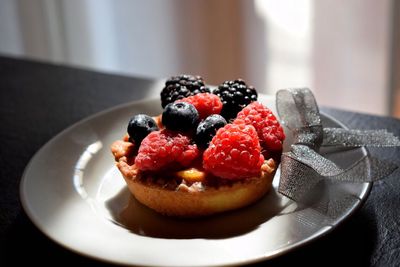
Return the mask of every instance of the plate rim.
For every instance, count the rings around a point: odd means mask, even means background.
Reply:
[[[25,188],[29,170],[34,162],[34,160],[40,153],[43,150],[63,136],[63,134],[80,125],[92,119],[116,110],[150,101],[156,101],[157,97],[147,97],[142,99],[119,104],[94,113],[83,118],[65,128],[52,137],[34,153],[25,167],[20,180],[19,191],[19,196],[22,208],[34,226],[43,234],[52,241],[63,248],[69,250],[82,256],[102,262],[121,265],[122,266],[154,266],[151,265],[132,263],[117,261],[85,252],[82,251],[64,243],[49,233],[44,226],[40,225],[30,207],[29,202],[26,198]],[[256,256],[252,259],[223,264],[214,264],[210,266],[227,266],[249,264],[265,261],[275,258],[292,251],[299,249],[328,235],[335,229],[354,215],[365,203],[372,189],[373,182],[365,182],[366,187],[363,191],[363,195],[350,211],[340,217],[334,225],[325,226],[307,238],[294,243],[286,247],[278,249],[272,254],[263,254]],[[345,129],[349,129],[346,125],[334,117],[320,110],[321,114],[339,125]],[[268,98],[273,99],[276,97],[272,95],[259,94],[263,99]],[[369,154],[368,150],[364,147],[362,147],[365,153]]]

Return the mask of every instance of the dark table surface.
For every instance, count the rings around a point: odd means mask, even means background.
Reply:
[[[108,265],[71,252],[55,243],[42,234],[32,223],[22,209],[19,198],[19,184],[24,169],[35,152],[43,145],[63,129],[87,116],[118,104],[144,98],[160,90],[160,81],[100,73],[81,69],[5,57],[0,57],[0,175],[0,250],[1,256],[0,265],[7,266],[16,265],[28,261],[30,265],[41,265],[59,263],[99,266]],[[299,266],[313,264],[372,266],[400,266],[400,171],[398,170],[390,176],[374,184],[371,193],[363,207],[331,233],[305,246],[287,254],[262,264],[272,266],[295,264]],[[323,108],[324,112],[332,115],[351,128],[368,129],[376,129],[385,128],[400,137],[400,121],[394,118],[369,115],[333,109]],[[388,159],[400,165],[400,149],[379,149],[372,152],[376,155]]]

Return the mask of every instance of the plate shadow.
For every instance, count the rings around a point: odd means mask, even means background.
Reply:
[[[127,187],[126,187],[112,198],[105,202],[105,206],[111,214],[113,222],[127,229],[131,232],[142,236],[159,238],[174,239],[192,239],[196,238],[213,239],[222,239],[242,235],[255,229],[279,213],[284,208],[280,197],[274,188],[261,199],[252,205],[233,211],[229,211],[224,213],[201,218],[179,218],[164,216],[150,209],[137,201],[131,194]]]

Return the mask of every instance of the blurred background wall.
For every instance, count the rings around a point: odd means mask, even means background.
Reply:
[[[180,73],[200,74],[211,84],[218,84],[225,80],[242,77],[261,92],[272,94],[279,88],[306,86],[314,90],[320,104],[353,110],[379,114],[392,114],[400,116],[400,92],[398,78],[399,74],[398,59],[399,52],[397,27],[400,23],[397,17],[399,4],[394,0],[255,0],[251,1],[229,0],[118,0],[0,0],[0,53],[89,68],[109,72],[156,78],[161,78]]]

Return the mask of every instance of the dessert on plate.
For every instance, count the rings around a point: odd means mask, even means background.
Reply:
[[[183,217],[195,217],[204,216],[244,207],[258,200],[270,190],[282,149],[282,144],[285,137],[283,129],[274,115],[269,109],[257,100],[257,93],[254,87],[248,85],[242,80],[226,81],[211,92],[200,76],[178,75],[167,80],[161,92],[161,104],[164,109],[161,115],[155,116],[136,114],[129,121],[126,135],[112,144],[111,149],[118,168],[125,180],[131,192],[138,201],[150,208],[165,215]]]

